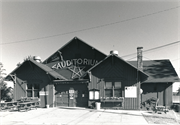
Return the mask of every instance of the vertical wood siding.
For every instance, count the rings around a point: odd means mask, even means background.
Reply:
[[[90,84],[89,85],[89,89],[99,89],[100,91],[100,97],[104,97],[104,86],[106,81],[118,81],[122,83],[122,97],[125,97],[125,86],[131,86],[136,85],[137,87],[137,70],[133,68],[132,67],[121,60],[115,57],[111,57],[109,58],[91,71],[92,73],[92,80]],[[125,98],[124,101],[124,109],[138,109],[139,107],[138,99],[138,95],[137,94],[137,98]],[[94,103],[94,101],[89,102],[92,103]]]
[[[48,89],[49,93],[49,106],[52,107],[54,106],[54,100],[55,102],[54,98],[55,94],[54,92],[55,90],[54,89],[54,85],[50,83],[48,86],[49,86],[49,91]]]
[[[138,90],[137,92],[137,98],[125,98],[124,105],[124,109],[138,109],[139,107],[138,98]],[[123,89],[124,88],[126,87],[124,86],[131,86],[135,85],[137,87],[137,91],[138,89],[138,87],[136,83],[138,82],[134,80],[130,81],[125,81]],[[124,98],[125,96],[125,90],[123,91],[124,93]]]
[[[16,81],[14,93],[14,99],[17,100],[22,98],[20,97],[26,97],[26,83],[20,79],[18,78],[16,78]]]
[[[49,89],[48,84],[49,84],[51,80],[51,76],[47,76],[49,75],[44,71],[32,63],[28,62],[26,63],[25,63],[16,71],[16,75],[17,81],[15,82],[17,82],[15,86],[15,92],[14,99],[17,100],[21,98],[22,97],[27,97],[26,92],[26,88],[27,84],[39,84],[40,86],[40,91],[51,91],[51,89]],[[49,100],[49,95],[42,97],[40,95],[41,103],[41,107],[45,107],[46,104],[50,104],[53,102],[49,102],[53,100]]]
[[[173,97],[172,92],[172,84],[168,83],[166,87],[166,106],[168,106],[168,107],[172,105],[172,95]]]

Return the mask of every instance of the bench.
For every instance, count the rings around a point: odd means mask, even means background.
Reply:
[[[155,113],[160,112],[160,113],[163,112],[165,113],[169,111],[165,108],[165,106],[158,105],[159,99],[157,99],[154,109]]]

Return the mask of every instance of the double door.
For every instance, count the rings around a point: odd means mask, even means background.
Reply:
[[[87,107],[88,105],[88,91],[87,84],[82,84],[82,83],[80,84],[60,84],[56,86],[56,106],[60,106],[75,107]]]

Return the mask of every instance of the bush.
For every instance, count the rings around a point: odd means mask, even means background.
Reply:
[[[7,87],[6,83],[3,82],[2,81],[0,85],[1,89],[0,87],[1,93],[0,94],[1,100],[3,100],[7,102],[12,101],[13,97],[13,92],[11,87]]]
[[[180,112],[180,105],[176,105],[175,110],[176,112]]]
[[[170,109],[173,109],[174,110],[176,105],[174,104],[172,105],[171,105]]]

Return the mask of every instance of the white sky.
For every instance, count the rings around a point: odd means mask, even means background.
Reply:
[[[0,11],[1,22],[0,27],[2,27],[0,33],[0,62],[3,63],[7,73],[9,73],[15,68],[18,62],[22,62],[25,57],[29,55],[38,55],[44,60],[66,43],[76,36],[87,43],[108,55],[109,51],[114,49],[119,51],[119,56],[130,55],[128,54],[136,53],[136,48],[141,45],[145,50],[178,41],[180,40],[180,1],[176,0],[147,0],[121,1],[123,0],[107,2],[109,1],[90,1],[86,2],[80,1],[68,1],[53,0],[49,1],[39,0],[1,0]],[[176,71],[180,75],[180,43],[145,53],[144,51],[143,55],[145,60],[149,59],[153,60],[158,59],[170,59]],[[135,55],[131,55],[123,59],[127,60],[137,56]],[[109,24],[107,26],[99,27],[98,26]],[[88,30],[82,30],[84,29],[90,29]],[[49,36],[55,36],[53,37],[47,37]],[[96,27],[98,28],[91,28]],[[37,39],[42,38],[44,39]]]

